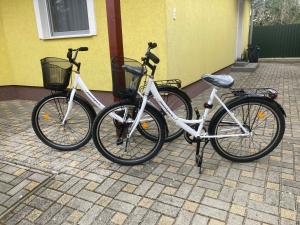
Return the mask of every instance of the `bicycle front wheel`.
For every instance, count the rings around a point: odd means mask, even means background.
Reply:
[[[32,114],[32,126],[36,134],[43,143],[55,149],[64,151],[75,150],[85,145],[91,138],[91,129],[95,114],[86,102],[76,96],[74,96],[71,113],[63,125],[62,122],[67,111],[69,99],[68,98],[67,93],[63,92],[45,97],[34,107]]]
[[[106,108],[98,114],[93,124],[93,140],[98,151],[109,160],[116,163],[129,166],[141,164],[155,157],[161,149],[164,142],[165,134],[165,123],[160,113],[154,108],[147,105],[142,116],[141,120],[148,120],[144,127],[151,136],[156,137],[151,140],[143,135],[136,128],[130,137],[128,137],[132,124],[136,117],[139,108],[138,104],[126,102],[120,102],[112,105]],[[125,120],[122,123],[117,121],[112,118],[112,114],[117,114]]]
[[[229,135],[236,134],[236,137],[216,138],[212,138],[211,143],[214,149],[222,156],[232,161],[241,162],[249,162],[260,158],[266,155],[275,149],[283,138],[285,127],[285,120],[282,112],[274,101],[265,98],[257,97],[249,97],[243,98],[231,102],[226,106],[242,124],[244,128],[250,132],[251,136],[237,136],[243,133],[243,131],[240,127],[231,117],[225,109],[219,110],[213,117],[210,123],[209,130],[209,135]]]

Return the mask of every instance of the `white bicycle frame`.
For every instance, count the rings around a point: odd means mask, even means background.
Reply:
[[[72,88],[68,105],[67,111],[64,118],[62,122],[62,124],[65,124],[65,122],[69,116],[70,116],[73,105],[73,100],[77,90],[78,85],[79,86],[83,92],[91,101],[95,106],[101,110],[105,108],[105,104],[104,106],[89,90],[83,81],[80,77],[80,74],[77,72],[75,72],[75,79]],[[122,122],[124,121],[123,118],[118,115],[114,113],[111,113],[110,115],[114,120],[115,118],[118,122]]]
[[[140,109],[135,120],[132,125],[131,130],[128,136],[130,137],[136,128],[139,123],[146,105],[148,96],[151,91],[154,98],[164,112],[172,119],[175,124],[183,129],[193,136],[197,138],[217,138],[234,137],[249,136],[253,134],[247,130],[235,116],[226,106],[223,102],[217,95],[217,89],[214,87],[208,101],[209,106],[213,104],[213,100],[216,98],[221,105],[227,112],[230,116],[239,126],[239,128],[234,128],[230,130],[241,129],[244,133],[239,134],[217,135],[208,135],[207,132],[202,133],[202,129],[203,127],[209,112],[209,108],[206,108],[203,115],[201,119],[197,120],[188,120],[180,118],[172,111],[164,101],[160,95],[155,85],[153,78],[149,77],[145,90],[143,97],[143,101]],[[187,124],[200,124],[196,131]],[[230,131],[228,128],[226,131]]]

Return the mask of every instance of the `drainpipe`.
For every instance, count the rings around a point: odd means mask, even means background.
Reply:
[[[122,28],[121,9],[120,4],[120,0],[106,0],[106,10],[107,14],[108,32],[109,40],[110,58],[112,59],[116,57],[122,57],[124,56],[123,47]],[[124,79],[118,79],[118,87],[122,87],[126,85]],[[119,99],[118,98],[114,96],[114,101],[118,101]]]
[[[255,9],[254,8],[254,3],[252,0],[251,6],[251,10],[250,25],[249,40],[249,45],[252,45],[253,34],[254,18]]]

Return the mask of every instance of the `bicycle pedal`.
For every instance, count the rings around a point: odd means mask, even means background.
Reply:
[[[123,144],[123,138],[119,138],[116,142],[117,145],[119,145]]]

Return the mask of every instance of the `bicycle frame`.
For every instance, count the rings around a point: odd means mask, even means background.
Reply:
[[[140,109],[130,131],[129,136],[130,137],[137,126],[140,120],[146,105],[148,96],[150,92],[152,93],[154,98],[159,105],[163,110],[173,121],[176,125],[180,127],[193,136],[197,138],[218,138],[233,137],[250,136],[251,134],[241,123],[234,115],[226,106],[223,102],[217,95],[217,89],[213,88],[208,101],[208,105],[212,105],[214,99],[216,98],[223,108],[227,111],[230,116],[240,127],[236,129],[241,129],[244,133],[239,134],[217,135],[208,135],[206,131],[203,135],[202,133],[202,129],[207,118],[209,112],[209,108],[206,108],[203,115],[201,119],[197,120],[188,120],[180,118],[170,109],[159,94],[152,77],[149,77],[145,90],[143,97],[143,101]],[[196,131],[187,124],[199,124],[198,128]]]
[[[75,79],[72,88],[68,105],[67,111],[64,118],[62,122],[63,125],[69,116],[70,116],[73,104],[73,100],[77,90],[78,85],[79,86],[83,92],[91,101],[95,106],[101,110],[105,108],[105,104],[104,106],[89,90],[83,81],[80,77],[80,73],[76,72],[75,73]],[[110,115],[114,120],[115,118],[118,122],[122,122],[124,121],[123,118],[118,115],[114,113],[111,113]]]

